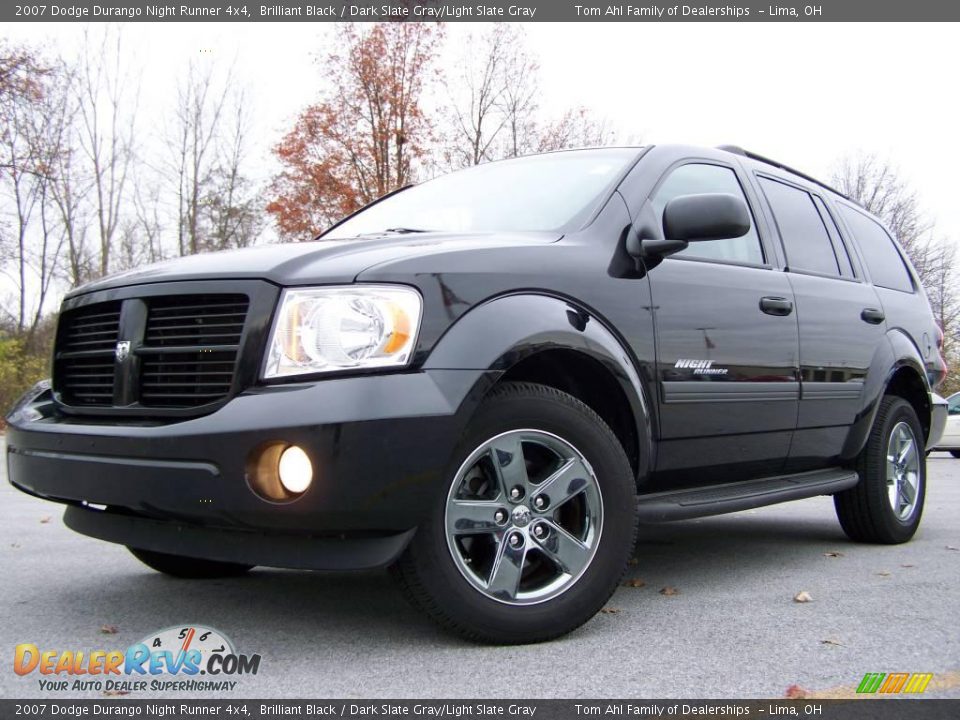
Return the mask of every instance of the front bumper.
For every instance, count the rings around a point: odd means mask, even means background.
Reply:
[[[931,450],[939,447],[940,442],[947,424],[949,407],[947,400],[934,393],[931,396],[931,410],[930,429],[927,440],[926,449]]]
[[[64,520],[75,530],[102,539],[161,552],[252,564],[321,569],[372,567],[392,561],[435,504],[447,465],[472,409],[496,377],[484,371],[434,370],[423,372],[363,376],[255,388],[237,396],[212,414],[174,422],[78,419],[60,414],[48,390],[20,404],[8,415],[7,458],[9,481],[24,492],[71,505]],[[315,470],[314,482],[303,495],[288,503],[269,502],[253,492],[246,479],[248,457],[253,449],[277,441],[300,445],[308,452]]]

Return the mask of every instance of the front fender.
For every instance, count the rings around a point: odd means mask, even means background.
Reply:
[[[879,408],[880,402],[894,375],[905,366],[914,371],[929,393],[930,389],[921,353],[912,340],[900,330],[893,329],[887,333],[884,341],[879,344],[871,361],[861,396],[861,405],[855,420],[848,433],[841,455],[844,460],[851,460],[859,454],[865,445]]]
[[[466,369],[485,370],[503,373],[521,361],[539,352],[558,349],[571,350],[585,354],[602,364],[618,383],[629,403],[635,425],[639,456],[645,461],[641,474],[653,467],[653,434],[650,404],[631,354],[622,340],[593,314],[586,309],[566,299],[543,294],[524,293],[502,296],[488,301],[471,310],[456,322],[437,343],[424,364],[425,370]],[[469,394],[477,404],[482,398],[478,392]]]

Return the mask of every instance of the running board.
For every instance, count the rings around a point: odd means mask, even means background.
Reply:
[[[638,513],[640,522],[648,523],[681,520],[740,511],[782,502],[835,493],[848,489],[857,484],[859,477],[855,471],[841,468],[822,470],[791,475],[778,476],[721,485],[642,495],[638,498]]]

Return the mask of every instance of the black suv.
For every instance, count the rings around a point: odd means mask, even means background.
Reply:
[[[597,613],[613,592],[634,549],[637,524],[717,514],[817,495],[832,494],[843,530],[854,540],[897,544],[912,538],[920,521],[925,491],[925,450],[939,440],[946,406],[932,391],[945,376],[938,330],[916,272],[884,227],[855,203],[800,173],[742,150],[659,146],[568,151],[493,163],[457,172],[387,196],[339,223],[316,241],[183,258],[107,278],[74,291],[63,301],[51,379],[24,396],[8,417],[9,480],[24,492],[67,504],[65,523],[80,533],[128,546],[139,559],[160,572],[193,578],[240,574],[255,565],[332,570],[390,567],[411,599],[441,623],[472,638],[505,643],[539,641],[569,632]]]

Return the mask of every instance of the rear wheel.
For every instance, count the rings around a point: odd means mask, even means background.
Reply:
[[[405,593],[422,609],[444,626],[472,639],[505,644],[538,642],[566,634],[592,617],[614,593],[633,549],[636,531],[635,482],[631,467],[615,435],[591,409],[573,397],[552,388],[526,383],[508,383],[494,391],[473,418],[454,456],[446,483],[436,500],[431,519],[421,527],[407,551],[393,569]]]
[[[884,396],[866,445],[858,459],[856,467],[861,479],[856,486],[834,496],[835,508],[843,530],[852,539],[857,541],[890,544],[902,543],[911,539],[919,526],[924,504],[926,480],[926,459],[921,425],[912,406],[901,397]]]
[[[187,579],[213,579],[239,576],[249,571],[253,566],[181,556],[128,547],[129,551],[138,559],[149,567],[159,572],[175,577]]]

